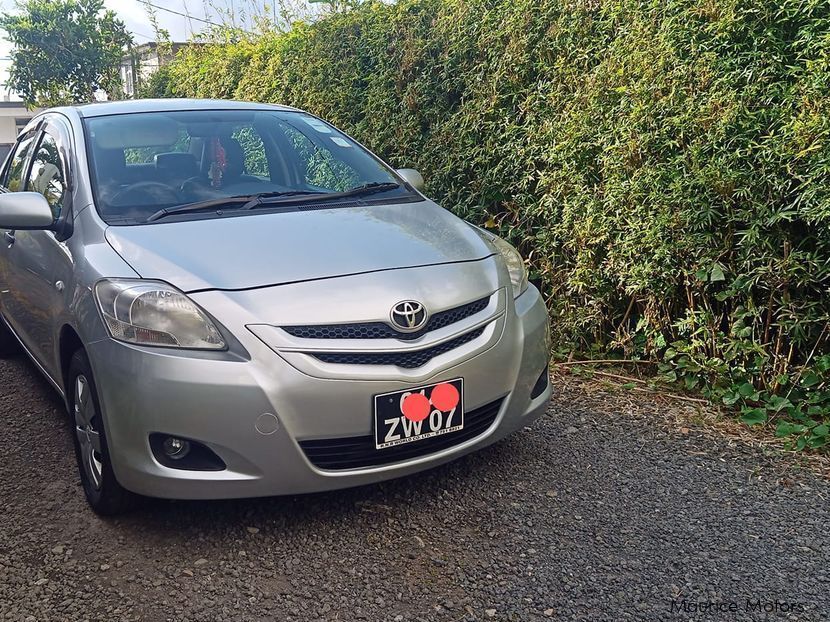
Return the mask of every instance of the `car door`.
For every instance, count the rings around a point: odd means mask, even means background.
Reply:
[[[32,354],[53,377],[57,377],[57,359],[56,346],[58,329],[57,321],[63,313],[65,300],[65,283],[70,282],[72,271],[72,259],[67,245],[58,239],[52,230],[15,231],[13,243],[8,245],[6,265],[9,291],[4,312],[6,319]],[[46,197],[57,223],[69,207],[70,198],[68,178],[71,173],[66,159],[69,131],[59,118],[50,118],[42,127],[32,149],[22,190],[41,193]]]
[[[25,184],[30,157],[38,137],[38,133],[36,128],[25,130],[20,136],[8,157],[0,181],[0,193],[21,191]],[[7,307],[11,294],[8,281],[9,273],[8,269],[9,253],[15,242],[15,231],[0,229],[0,314],[7,318]]]

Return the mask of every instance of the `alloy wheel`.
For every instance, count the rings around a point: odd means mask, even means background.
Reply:
[[[95,429],[96,422],[101,420],[96,417],[96,412],[88,380],[83,374],[79,374],[76,378],[74,390],[74,414],[75,432],[79,443],[81,460],[88,482],[95,490],[99,490],[102,483],[103,463],[100,432]]]

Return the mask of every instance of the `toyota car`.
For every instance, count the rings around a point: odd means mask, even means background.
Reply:
[[[550,395],[548,312],[517,251],[503,240],[451,214],[423,195],[423,177],[413,169],[394,170],[334,126],[301,110],[276,105],[196,100],[140,100],[59,108],[39,114],[25,128],[0,171],[0,348],[6,352],[21,346],[67,403],[83,490],[93,510],[104,515],[124,512],[143,496],[180,499],[213,499],[308,493],[365,484],[416,473],[480,449],[531,423],[543,413]]]

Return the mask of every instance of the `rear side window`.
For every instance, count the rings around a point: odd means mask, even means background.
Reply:
[[[43,137],[34,154],[27,184],[26,190],[40,193],[44,195],[52,210],[54,217],[58,218],[62,209],[65,190],[65,183],[62,163],[58,146],[54,138],[48,133],[44,133]]]
[[[245,125],[235,129],[230,137],[237,142],[243,151],[244,163],[243,173],[258,177],[264,179],[268,179],[270,175],[269,167],[264,144],[260,135],[251,125]]]
[[[153,147],[136,147],[124,149],[124,159],[127,165],[153,163],[156,155],[168,153],[186,153],[190,152],[190,138],[185,131],[181,129],[175,142],[168,145]]]
[[[332,151],[311,141],[307,136],[296,128],[283,124],[282,129],[294,150],[302,169],[301,173],[305,183],[313,187],[333,191],[343,191],[360,184],[360,178],[356,171],[344,160],[333,155]],[[350,141],[335,135],[331,140],[339,140],[335,143],[341,150],[352,148]],[[327,125],[313,119],[316,123],[313,127],[318,127],[322,130],[327,130]]]
[[[10,191],[14,192],[23,190],[23,177],[29,154],[33,146],[36,135],[36,132],[30,132],[19,140],[11,157],[10,164],[2,184],[5,187]]]

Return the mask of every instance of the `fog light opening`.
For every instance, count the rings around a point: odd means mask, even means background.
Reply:
[[[163,449],[166,456],[173,460],[180,460],[188,455],[190,451],[190,442],[174,437],[167,437],[163,443]]]
[[[213,450],[201,442],[165,433],[154,432],[149,435],[149,441],[150,449],[156,461],[164,467],[181,470],[206,471],[220,471],[226,469],[226,464]]]
[[[547,387],[549,382],[549,369],[547,365],[545,367],[532,388],[530,395],[530,399],[535,399],[542,395]]]

